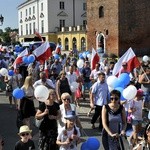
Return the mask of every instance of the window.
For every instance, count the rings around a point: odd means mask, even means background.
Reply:
[[[28,35],[28,24],[26,24],[26,35]]]
[[[83,20],[83,27],[86,27],[87,23],[87,20]]]
[[[73,50],[77,48],[77,41],[75,37],[74,37],[72,41],[72,44]]]
[[[65,20],[60,20],[60,30],[61,28],[61,27],[65,27]]]
[[[35,6],[33,6],[33,15],[35,12]]]
[[[43,11],[43,3],[41,3],[41,11]]]
[[[103,6],[100,6],[99,9],[99,18],[105,17],[104,16],[104,10]]]
[[[20,18],[22,18],[22,12],[20,12]]]
[[[22,37],[23,33],[23,26],[21,24],[21,33],[20,31]]]
[[[65,50],[69,50],[69,42],[68,38],[65,38]]]
[[[26,17],[28,14],[28,10],[26,8]]]
[[[35,32],[35,22],[33,22],[33,32]]]
[[[61,1],[60,4],[60,9],[62,10],[63,9],[64,10],[65,9],[64,4],[65,3]]]
[[[29,34],[32,34],[31,23],[29,25]]]
[[[83,3],[83,10],[86,11],[87,10],[87,6],[86,3]]]
[[[31,15],[31,8],[29,8],[29,15]]]
[[[41,33],[44,33],[44,20],[42,20],[41,23]]]

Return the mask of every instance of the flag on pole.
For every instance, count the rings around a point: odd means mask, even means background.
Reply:
[[[127,63],[127,71],[130,72],[135,68],[136,68],[141,65],[140,64],[140,63],[133,50],[131,49],[133,48],[129,48],[124,54],[120,59],[119,57],[119,59],[115,65],[113,71],[112,75],[113,74],[114,75],[118,75],[122,68],[122,65],[124,62]]]
[[[44,42],[44,41],[41,35],[38,31],[39,30],[35,29],[35,35],[40,39],[41,39],[42,42]]]
[[[48,77],[48,70],[47,65],[47,61],[45,59],[44,71],[46,74],[47,79]]]
[[[61,48],[59,44],[57,44],[55,51],[55,53],[60,55],[61,53]]]
[[[43,42],[45,43],[41,44],[41,46],[40,46],[33,51],[33,53],[36,57],[37,61],[38,59],[39,61],[44,63],[46,59],[47,60],[48,60],[50,56],[51,58],[52,54],[50,47],[49,42]]]
[[[21,52],[15,60],[13,64],[14,70],[17,68],[17,65],[23,63],[22,57],[23,59],[23,57],[28,55],[28,52],[27,47],[25,50]]]
[[[94,48],[92,48],[92,52],[91,61],[91,68],[92,70],[95,69],[95,66],[98,62],[99,64],[100,58],[98,54]]]

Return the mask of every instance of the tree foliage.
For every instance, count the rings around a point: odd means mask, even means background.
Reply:
[[[1,38],[0,42],[2,42],[7,45],[9,45],[13,42],[14,44],[14,41],[11,36],[11,33],[16,33],[17,36],[18,30],[19,29],[12,29],[9,27],[8,27],[4,29],[4,32],[1,28],[0,31],[0,40]]]

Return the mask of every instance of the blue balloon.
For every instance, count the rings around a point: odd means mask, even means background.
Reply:
[[[22,58],[23,62],[24,63],[28,64],[28,58],[29,57],[25,56]]]
[[[81,148],[81,150],[90,150],[88,147],[87,142],[83,142],[85,143],[82,143]]]
[[[19,47],[19,52],[21,52],[25,49],[23,47]]]
[[[59,59],[61,57],[57,54],[52,55],[54,56],[54,59]]]
[[[81,52],[79,55],[79,59],[84,59],[83,55],[82,54]]]
[[[24,96],[24,91],[22,89],[18,88],[17,87],[14,91],[13,89],[13,96],[17,99],[22,99]]]
[[[86,56],[89,54],[91,53],[88,51],[86,51]]]
[[[118,81],[119,80],[123,85],[124,83],[124,86],[128,85],[130,82],[130,77],[128,73],[124,73],[120,74]]]
[[[35,60],[35,56],[31,54],[31,55],[28,56],[28,63],[33,63]]]
[[[115,81],[113,87],[115,88],[120,87],[124,88],[126,86],[122,83],[123,82],[118,79],[116,82]]]
[[[87,139],[87,145],[89,149],[90,150],[98,150],[100,147],[100,143],[98,139],[94,137],[91,137]]]
[[[8,73],[9,76],[13,76],[14,75],[14,71],[13,70],[9,70]]]
[[[15,47],[15,52],[20,52],[20,47],[18,46]]]

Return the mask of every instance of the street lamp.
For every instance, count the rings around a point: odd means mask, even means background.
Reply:
[[[0,26],[3,25],[4,19],[4,18],[1,13],[0,20]]]

